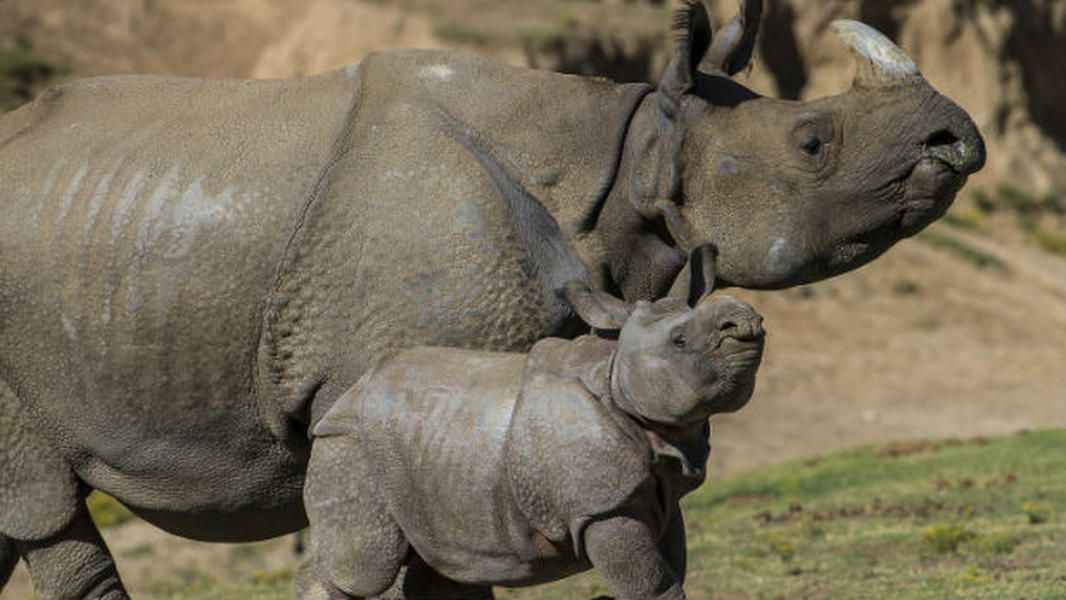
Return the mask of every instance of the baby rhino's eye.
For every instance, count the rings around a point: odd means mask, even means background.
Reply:
[[[679,328],[675,329],[671,332],[671,341],[673,345],[677,348],[685,348],[687,341],[684,331]]]

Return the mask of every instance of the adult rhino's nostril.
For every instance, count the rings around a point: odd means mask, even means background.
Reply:
[[[928,137],[925,143],[926,147],[941,146],[952,146],[961,140],[956,135],[946,129],[942,129],[934,133]]]
[[[983,140],[973,124],[969,122],[956,126],[936,130],[925,139],[923,145],[928,156],[938,159],[949,166],[954,170],[964,175],[977,171],[982,167],[985,159],[985,152]]]
[[[965,143],[957,136],[947,129],[941,129],[928,136],[924,143],[925,150],[928,155],[941,161],[957,171],[962,171],[967,161],[966,157],[967,151]]]

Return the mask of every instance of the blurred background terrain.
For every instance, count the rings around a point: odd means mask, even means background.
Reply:
[[[757,92],[788,99],[808,99],[845,91],[853,69],[846,49],[827,29],[833,18],[863,19],[894,39],[915,59],[930,82],[969,111],[987,139],[988,166],[968,182],[945,219],[859,271],[818,284],[780,292],[739,292],[764,314],[771,337],[754,400],[741,414],[716,419],[712,475],[720,478],[763,465],[867,443],[976,436],[1066,425],[1066,0],[768,0],[759,45],[752,67],[737,78]],[[150,73],[208,77],[293,77],[357,62],[370,51],[406,47],[453,47],[487,54],[514,64],[628,81],[656,81],[672,47],[667,26],[674,2],[642,0],[0,0],[0,109],[14,108],[54,81],[99,74]],[[291,568],[290,542],[282,539],[246,552],[178,541],[137,521],[126,521],[105,534],[119,555],[120,567],[132,587],[158,573],[160,556],[178,565],[168,580],[187,588],[201,574],[221,576],[233,561],[268,579]],[[30,592],[22,571],[3,598],[23,598]],[[713,1],[720,22],[736,9],[733,0]]]

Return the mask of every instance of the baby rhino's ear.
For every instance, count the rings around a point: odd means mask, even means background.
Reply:
[[[600,330],[620,330],[633,310],[633,306],[626,303],[622,300],[600,290],[593,289],[587,281],[572,281],[565,286],[565,293],[566,297],[578,316],[593,328]]]

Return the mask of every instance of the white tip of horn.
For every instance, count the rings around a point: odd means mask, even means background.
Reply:
[[[921,77],[916,63],[888,38],[875,29],[863,23],[852,20],[842,19],[831,22],[831,29],[844,40],[854,52],[868,61],[870,69],[860,69],[857,75],[857,81],[869,84],[889,85],[907,82]]]

